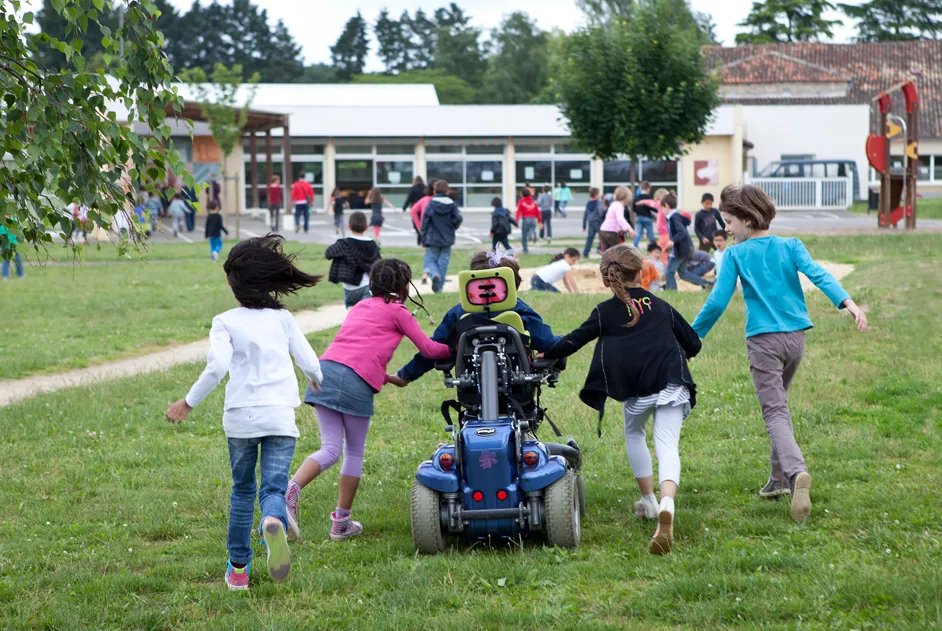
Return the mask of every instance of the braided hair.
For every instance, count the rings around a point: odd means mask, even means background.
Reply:
[[[640,316],[640,312],[632,307],[632,301],[627,288],[640,286],[640,275],[643,265],[643,257],[640,251],[632,246],[625,244],[620,244],[605,250],[600,265],[600,271],[603,279],[608,285],[616,297],[628,307],[630,321],[625,326],[632,327],[636,325]]]
[[[407,263],[400,259],[378,259],[372,266],[370,272],[370,289],[372,296],[382,298],[387,304],[394,301],[405,303],[407,299],[427,314],[431,321],[431,317],[421,300],[421,296],[412,282],[412,274],[411,269]],[[410,296],[410,286],[414,289],[420,301],[417,301]]]
[[[322,279],[322,275],[313,275],[300,270],[294,263],[297,255],[283,253],[283,237],[276,234],[269,234],[263,237],[252,238],[239,243],[230,250],[223,267],[234,295],[242,307],[253,309],[285,309],[284,305],[278,299],[282,296],[294,293],[305,287],[313,287]]]

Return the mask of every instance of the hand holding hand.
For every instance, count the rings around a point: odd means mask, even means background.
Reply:
[[[178,424],[185,419],[192,409],[185,399],[180,399],[169,406],[165,415],[167,421],[174,424]]]
[[[544,359],[544,353],[542,352],[538,352],[534,357],[534,359]]]
[[[387,378],[387,382],[400,388],[406,387],[410,382],[402,378],[397,375],[389,375]]]
[[[315,382],[312,379],[308,378],[308,380],[309,386],[312,391],[312,392],[316,393],[320,391],[320,385]]]

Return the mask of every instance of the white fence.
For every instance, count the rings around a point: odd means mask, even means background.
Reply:
[[[777,210],[804,210],[847,209],[853,202],[853,183],[851,177],[836,177],[832,178],[748,178],[748,183],[755,185],[764,190],[775,202]]]

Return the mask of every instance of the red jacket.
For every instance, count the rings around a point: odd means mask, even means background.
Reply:
[[[538,225],[542,225],[542,214],[536,203],[531,196],[525,196],[518,203],[515,219],[519,222],[523,218],[533,218],[537,220]]]
[[[313,206],[314,192],[309,182],[305,180],[299,180],[293,183],[291,197],[293,203],[307,203],[310,202]]]

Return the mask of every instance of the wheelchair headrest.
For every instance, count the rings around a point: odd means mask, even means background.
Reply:
[[[504,267],[485,270],[465,271],[460,272],[458,278],[461,303],[463,309],[468,313],[478,313],[507,311],[512,309],[517,303],[515,276],[512,269]]]

